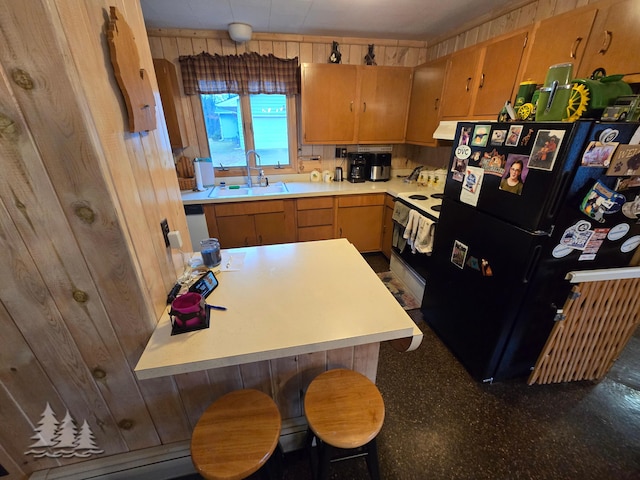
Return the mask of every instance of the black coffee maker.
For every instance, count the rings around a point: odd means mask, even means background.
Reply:
[[[347,157],[348,164],[347,171],[347,180],[353,183],[357,183],[364,182],[367,178],[367,165],[371,154],[351,152]]]

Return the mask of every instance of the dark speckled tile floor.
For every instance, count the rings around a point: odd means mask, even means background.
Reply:
[[[575,479],[640,479],[640,332],[636,333],[615,366],[602,381],[539,386],[527,386],[526,379],[490,384],[480,384],[473,380],[423,321],[419,310],[408,312],[424,333],[423,344],[414,352],[398,353],[387,344],[381,346],[377,384],[385,400],[386,419],[378,440],[381,475],[384,480],[519,479],[552,480]],[[364,459],[332,463],[330,479],[369,479]],[[306,457],[300,451],[285,455],[284,480],[312,479]],[[376,271],[384,271],[384,261],[374,256],[366,258]]]

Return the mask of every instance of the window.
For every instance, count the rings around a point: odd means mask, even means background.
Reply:
[[[288,100],[286,95],[276,94],[252,94],[248,95],[228,94],[200,94],[209,149],[214,166],[229,168],[246,166],[247,159],[245,153],[250,150],[256,150],[260,156],[259,161],[253,156],[248,159],[251,166],[259,166],[267,170],[271,168],[286,169],[295,165],[290,156],[291,151],[295,152],[295,145],[291,149],[289,131],[295,131],[295,125],[289,115]]]

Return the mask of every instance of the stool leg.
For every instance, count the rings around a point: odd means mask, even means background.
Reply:
[[[379,480],[380,478],[378,456],[376,438],[372,439],[367,446],[367,450],[366,461],[370,476],[372,480]]]
[[[308,427],[305,442],[305,446],[309,460],[313,479],[317,478],[317,462],[313,448],[313,441],[315,436],[310,428]],[[316,446],[317,450],[320,450],[319,445],[319,440],[316,440]]]
[[[319,457],[318,476],[318,480],[326,480],[328,477],[330,466],[330,464],[333,447],[325,442],[322,441],[316,437],[316,441],[319,447],[319,451],[320,459]]]
[[[283,475],[283,467],[282,463],[283,459],[283,452],[279,441],[275,450],[271,456],[267,461],[262,469],[260,469],[262,478],[265,480],[273,480],[282,479]]]

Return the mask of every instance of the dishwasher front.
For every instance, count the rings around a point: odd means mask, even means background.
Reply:
[[[209,238],[209,234],[203,207],[201,204],[194,204],[192,205],[184,205],[184,208],[188,227],[192,245],[192,251],[197,252],[201,251],[200,241]]]

